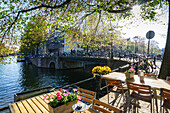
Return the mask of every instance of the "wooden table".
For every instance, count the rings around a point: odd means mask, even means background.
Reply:
[[[144,82],[141,82],[139,77],[138,75],[134,75],[134,79],[128,80],[127,81],[124,73],[114,72],[113,72],[111,73],[106,75],[102,75],[101,79],[102,77],[102,79],[107,78],[111,78],[123,81],[124,82],[128,81],[131,82],[139,84],[148,85],[152,87],[150,88],[156,89],[165,88],[170,90],[170,81],[168,81],[161,79],[157,79],[150,77],[146,77],[145,75],[144,80]]]
[[[43,101],[44,96],[43,95],[39,95],[41,96],[38,96],[28,99],[14,103],[10,104],[9,106],[11,113],[49,113],[49,110],[47,102],[44,100]],[[89,113],[97,113],[97,112],[88,107],[88,109],[84,112]],[[73,113],[75,113],[74,111]]]

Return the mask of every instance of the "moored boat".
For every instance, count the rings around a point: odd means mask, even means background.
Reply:
[[[46,93],[50,92],[51,89],[52,91],[52,87],[49,86],[49,87],[40,88],[32,90],[19,93],[14,94],[14,102],[15,102],[29,98],[34,96]]]

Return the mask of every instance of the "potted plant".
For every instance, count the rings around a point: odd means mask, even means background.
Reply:
[[[97,66],[92,69],[92,73],[94,76],[97,75],[105,75],[111,72],[111,68],[108,66]]]
[[[71,112],[73,111],[72,107],[76,102],[81,100],[81,98],[82,97],[78,96],[79,92],[77,92],[77,89],[73,89],[72,92],[70,92],[67,90],[60,88],[60,90],[56,92],[49,95],[45,95],[44,99],[42,100],[47,100],[48,104],[49,110],[50,113],[66,113]]]
[[[135,69],[131,68],[125,72],[126,78],[129,79],[134,78],[135,73]]]

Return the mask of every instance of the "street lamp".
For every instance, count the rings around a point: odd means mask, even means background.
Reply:
[[[113,59],[113,39],[111,39],[111,54],[110,58]]]
[[[110,41],[111,41],[110,46],[110,59],[113,59],[113,36],[115,36],[111,34],[113,34],[113,30],[115,29],[109,29],[110,35],[111,33],[110,38],[111,36]]]
[[[135,55],[137,51],[137,44],[138,36],[136,36],[133,38],[135,42]]]

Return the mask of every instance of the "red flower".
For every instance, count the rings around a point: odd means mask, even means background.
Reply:
[[[57,99],[61,99],[63,97],[61,95],[57,95]]]
[[[59,91],[62,91],[64,89],[60,88]]]
[[[81,96],[78,96],[77,99],[79,102],[81,100]]]

